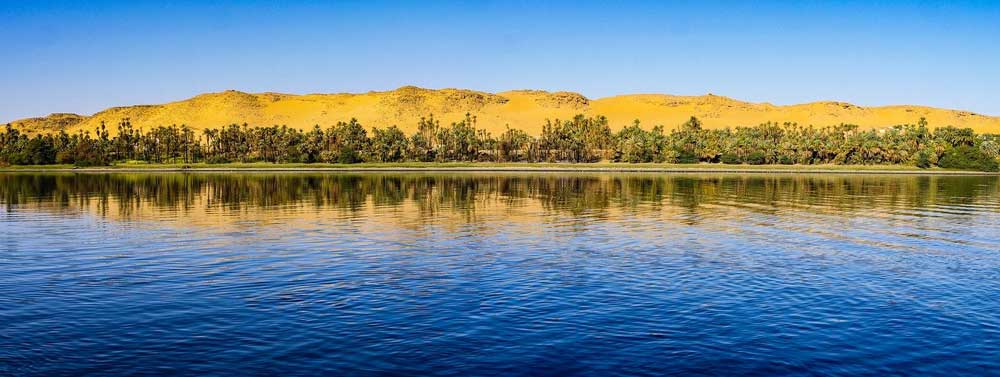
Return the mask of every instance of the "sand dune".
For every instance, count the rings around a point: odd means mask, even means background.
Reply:
[[[465,113],[476,115],[479,127],[496,134],[501,133],[508,125],[538,135],[546,119],[566,119],[578,114],[607,116],[615,130],[639,118],[644,126],[663,125],[669,128],[679,125],[691,116],[698,116],[708,128],[756,125],[767,121],[786,122],[823,126],[852,122],[866,128],[877,128],[906,123],[914,123],[921,117],[926,117],[932,126],[952,125],[972,128],[979,132],[1000,133],[1000,118],[963,111],[904,105],[899,106],[863,107],[841,102],[819,102],[785,106],[745,102],[717,95],[681,96],[657,94],[638,94],[589,99],[577,93],[522,90],[492,93],[460,89],[433,90],[408,86],[382,92],[296,95],[276,93],[253,94],[236,91],[202,94],[189,99],[158,105],[113,107],[89,116],[62,113],[11,122],[25,130],[43,132],[64,129],[71,131],[96,129],[103,120],[110,128],[124,118],[129,118],[132,124],[146,129],[160,125],[185,124],[195,129],[215,128],[232,123],[247,123],[253,125],[286,125],[298,128],[309,128],[317,124],[324,127],[355,117],[368,127],[396,125],[408,132],[415,130],[418,119],[432,113],[445,124],[462,119]]]

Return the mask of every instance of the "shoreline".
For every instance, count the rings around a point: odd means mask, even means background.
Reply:
[[[24,166],[0,167],[0,173],[12,173],[23,172],[126,173],[135,172],[152,173],[215,172],[219,173],[238,172],[445,172],[541,172],[632,173],[719,173],[742,174],[850,174],[895,175],[937,175],[996,176],[1000,173],[991,172],[935,169],[919,169],[907,166],[862,166],[840,165],[807,166],[797,165],[762,165],[742,166],[695,164],[691,165],[669,164],[623,164],[597,163],[589,166],[585,164],[536,163],[532,164],[474,163],[401,163],[342,165],[332,164],[276,164],[249,163],[212,165],[204,164],[127,164],[103,167],[43,166]]]

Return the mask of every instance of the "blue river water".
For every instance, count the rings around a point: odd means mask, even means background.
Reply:
[[[613,174],[509,173],[264,174],[131,174],[5,173],[0,178],[0,375],[32,376],[131,375],[584,375],[1000,375],[1000,189],[997,177],[834,175]]]

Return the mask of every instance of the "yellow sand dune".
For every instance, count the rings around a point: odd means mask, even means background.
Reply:
[[[110,108],[90,116],[70,114],[53,114],[47,117],[26,119],[11,122],[25,130],[43,132],[62,129],[72,132],[79,130],[94,130],[104,121],[111,130],[122,118],[129,118],[133,125],[147,129],[160,125],[185,124],[195,129],[215,128],[232,123],[247,123],[251,125],[283,125],[305,129],[317,124],[324,127],[355,117],[367,127],[398,126],[408,133],[415,130],[418,119],[432,113],[444,125],[464,118],[465,113],[476,115],[478,126],[496,134],[503,132],[507,126],[524,130],[535,135],[539,134],[546,119],[566,119],[578,114],[607,116],[615,130],[639,118],[644,126],[662,125],[671,128],[696,115],[707,128],[746,126],[767,122],[794,122],[818,126],[851,123],[867,128],[877,128],[906,123],[915,123],[921,117],[926,117],[932,126],[949,125],[972,128],[979,132],[1000,133],[1000,118],[961,111],[918,106],[863,107],[841,102],[819,102],[785,106],[745,102],[717,95],[681,96],[654,94],[622,95],[591,100],[577,93],[522,90],[492,93],[460,89],[433,90],[408,86],[384,92],[297,95],[276,93],[253,94],[236,91],[202,94],[189,99],[158,105],[145,105]]]

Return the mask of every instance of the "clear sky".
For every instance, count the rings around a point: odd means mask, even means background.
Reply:
[[[757,102],[784,104],[837,99],[862,105],[919,104],[1000,115],[1000,1],[961,2],[893,1],[632,2],[542,1],[393,2],[369,1],[313,2],[267,1],[254,2],[80,1],[63,2],[0,0],[0,50],[0,121],[59,112],[92,113],[111,106],[175,101],[204,92],[229,89],[296,93],[357,92],[392,89],[404,85],[465,88],[492,91],[527,88],[576,91],[592,98],[626,93],[717,94]]]

